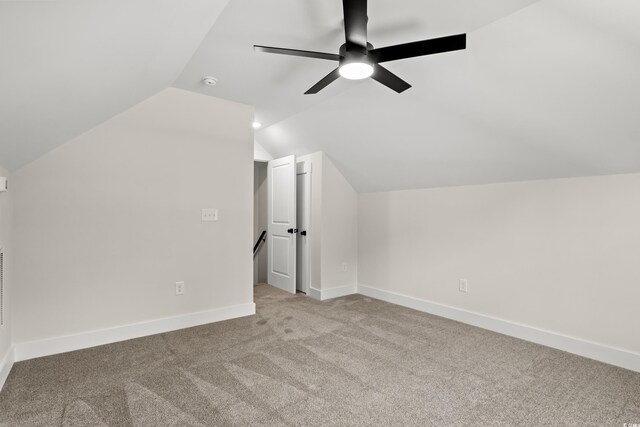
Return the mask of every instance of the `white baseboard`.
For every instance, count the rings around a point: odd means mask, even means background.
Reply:
[[[323,301],[344,296],[355,294],[357,293],[357,284],[352,284],[354,285],[350,285],[339,287],[331,288],[319,290],[315,288],[311,287],[309,295],[313,298],[318,300]]]
[[[308,296],[314,299],[322,301],[322,292],[316,288],[310,287]]]
[[[131,339],[217,322],[255,314],[255,303],[227,307],[144,322],[105,329],[85,332],[77,334],[27,342],[14,343],[14,361],[20,361],[98,346]]]
[[[0,362],[0,393],[7,379],[14,362],[14,348],[12,345],[9,349]]]
[[[559,334],[465,310],[452,307],[405,295],[400,294],[363,285],[358,285],[357,289],[359,294],[457,321],[546,346],[638,372],[640,372],[640,354],[635,353]]]

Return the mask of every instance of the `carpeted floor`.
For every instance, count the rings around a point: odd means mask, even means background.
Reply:
[[[16,363],[0,396],[0,426],[98,426],[331,425],[428,426],[471,425],[540,426],[544,425],[609,426],[622,427],[624,423],[640,423],[640,374],[487,331],[357,295],[321,303],[301,295],[290,295],[263,284],[255,288],[258,315],[24,362]]]

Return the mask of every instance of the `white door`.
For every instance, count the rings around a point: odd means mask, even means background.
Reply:
[[[308,295],[309,291],[310,272],[309,267],[309,257],[310,243],[309,239],[311,194],[311,166],[309,162],[301,162],[297,164],[297,223],[299,230],[297,241],[297,258],[296,281],[296,289]]]
[[[268,283],[288,292],[296,294],[296,236],[297,230],[296,219],[296,163],[295,156],[289,156],[279,159],[269,161],[267,174],[268,184],[268,224],[267,228],[268,240]]]

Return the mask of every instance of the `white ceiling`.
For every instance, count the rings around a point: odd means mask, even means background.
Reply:
[[[253,52],[253,44],[337,53],[340,45],[344,43],[341,0],[232,0],[209,33],[198,50],[175,83],[177,87],[256,106],[256,118],[266,127],[332,98],[359,83],[340,79],[318,94],[310,96],[303,93],[337,66],[336,62]],[[536,0],[486,0],[481,3],[473,0],[402,0],[402,8],[397,1],[369,0],[369,41],[376,47],[471,31],[503,17],[531,3]],[[219,78],[219,85],[210,88],[201,83],[204,75],[211,75]]]
[[[336,66],[332,62],[253,52],[252,44],[259,44],[333,52],[343,43],[341,0],[230,0],[195,0],[81,0],[77,1],[0,1],[0,164],[15,169],[173,83],[177,87],[255,105],[257,119],[266,125],[255,138],[275,156],[324,150],[359,192],[616,173],[640,172],[640,62],[640,7],[638,0],[407,0],[397,1],[369,0],[369,39],[377,47],[467,31],[468,50],[386,64],[414,87],[400,95],[373,81],[355,82],[339,80],[318,95],[305,97],[304,92]],[[209,88],[200,82],[204,74],[218,77],[219,85]]]
[[[0,1],[0,164],[13,170],[171,85],[180,73],[229,0],[61,0],[57,1]]]
[[[325,151],[359,192],[631,172],[640,172],[640,31],[640,2],[629,0],[460,1],[403,0],[403,8],[396,2],[370,1],[370,41],[378,46],[467,31],[469,47],[466,51],[389,63],[388,67],[414,86],[400,96],[371,80],[359,83],[340,80],[318,96],[306,96],[302,93],[334,67],[331,62],[252,52],[252,43],[332,52],[342,43],[340,1],[317,0],[275,0],[268,2],[232,1],[176,83],[180,87],[257,105],[256,116],[268,126],[257,133],[256,139],[275,156]],[[205,72],[220,77],[220,86],[206,89],[198,81]]]

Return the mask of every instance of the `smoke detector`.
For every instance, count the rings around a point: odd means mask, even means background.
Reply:
[[[215,86],[217,83],[217,78],[209,76],[205,76],[202,81],[207,85],[210,86]]]

